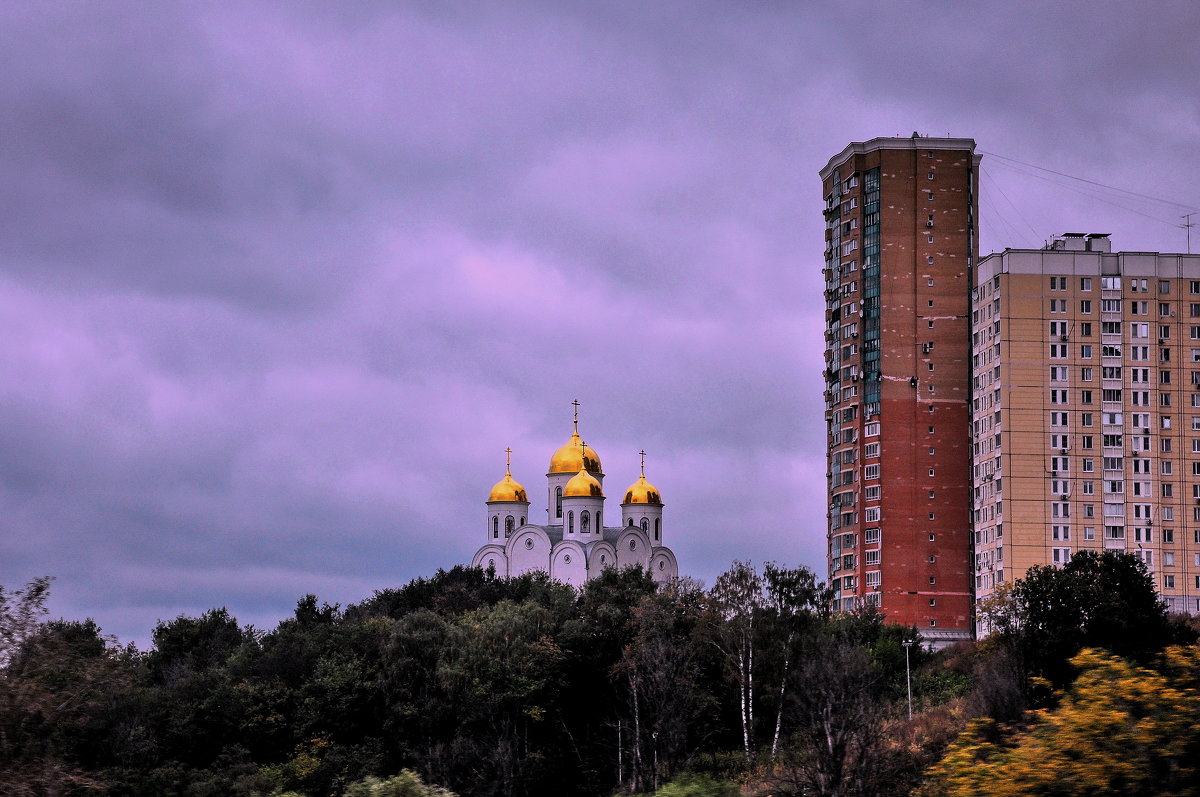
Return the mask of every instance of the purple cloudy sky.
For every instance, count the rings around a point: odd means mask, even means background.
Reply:
[[[665,533],[685,572],[709,581],[734,558],[821,566],[824,516],[820,276],[823,227],[818,169],[849,141],[914,132],[975,137],[981,150],[1189,205],[1200,205],[1199,4],[1090,2],[913,4],[742,2],[5,3],[0,13],[0,584],[12,588],[39,574],[56,575],[54,612],[96,618],[106,630],[143,645],[156,620],[226,604],[242,621],[270,627],[307,591],[342,604],[469,559],[484,537],[484,499],[512,445],[514,475],[530,488],[539,520],[547,458],[569,435],[571,399],[582,400],[582,433],[603,457],[611,498],[636,476],[640,447],[667,502]],[[1063,188],[1059,178],[984,156],[982,249],[1035,246],[1062,230],[1112,232],[1116,249],[1183,250],[1182,208]]]

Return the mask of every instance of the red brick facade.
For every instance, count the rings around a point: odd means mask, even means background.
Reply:
[[[971,628],[969,391],[970,375],[969,297],[973,265],[977,258],[977,160],[970,139],[879,139],[849,146],[822,171],[826,224],[826,415],[829,433],[829,573],[840,609],[876,602],[891,622],[915,625],[926,640],[938,644],[969,637]]]

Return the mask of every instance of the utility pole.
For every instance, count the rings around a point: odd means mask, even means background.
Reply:
[[[908,719],[912,720],[912,693],[911,684],[910,661],[909,655],[911,646],[914,644],[913,640],[905,640],[901,643],[905,649],[906,657],[906,680],[908,699]]]
[[[1181,216],[1185,220],[1183,225],[1186,231],[1187,237],[1187,253],[1190,254],[1190,231],[1194,224],[1191,220],[1191,216],[1196,215],[1195,211]]]

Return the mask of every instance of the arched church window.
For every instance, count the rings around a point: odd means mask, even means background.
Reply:
[[[648,518],[642,518],[641,523],[641,529],[644,533],[648,533]]]
[[[595,518],[596,524],[596,528],[597,532],[602,532],[603,528],[602,521],[602,515],[601,511],[597,511]]]
[[[514,529],[514,517],[510,515],[505,518],[505,527],[506,535],[510,535]]]
[[[590,530],[590,513],[585,510],[581,512],[581,533],[588,533]]]
[[[655,520],[655,541],[659,541],[660,537],[661,529],[661,519],[657,518]]]
[[[633,518],[629,518],[628,521],[628,526],[630,527],[634,527],[634,522]]]
[[[568,534],[574,533],[574,511],[568,513],[567,517],[568,523]]]
[[[526,520],[524,516],[522,516],[520,520],[520,523],[523,527],[525,524]]]
[[[557,487],[555,491],[556,511],[556,517],[562,517],[562,496],[563,492],[562,487]]]
[[[498,516],[494,516],[492,525],[493,527],[493,537],[498,539],[499,525],[499,520]]]

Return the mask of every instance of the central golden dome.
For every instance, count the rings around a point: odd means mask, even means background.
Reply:
[[[628,488],[623,503],[628,504],[653,504],[662,505],[661,495],[657,487],[647,481],[643,473],[637,481]]]
[[[488,502],[528,502],[527,494],[524,487],[513,479],[510,472],[506,472],[505,477],[494,485],[488,497]]]
[[[551,458],[549,469],[549,474],[562,473],[577,473],[584,470],[595,474],[602,475],[601,463],[597,454],[590,446],[584,445],[579,434],[575,430],[567,443],[557,450]]]
[[[567,482],[563,491],[563,497],[603,497],[601,484],[588,472],[582,469]]]

